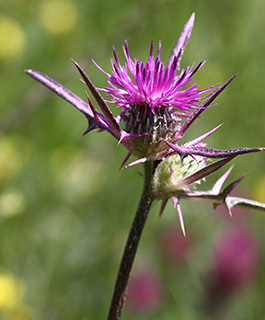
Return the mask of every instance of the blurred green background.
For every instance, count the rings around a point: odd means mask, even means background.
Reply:
[[[91,62],[92,57],[104,70],[109,71],[113,44],[123,62],[122,45],[128,40],[131,56],[145,61],[149,55],[150,42],[162,40],[162,59],[166,61],[182,27],[192,12],[196,12],[196,20],[190,43],[186,49],[182,61],[182,68],[205,59],[207,63],[195,77],[201,88],[225,81],[239,71],[238,76],[217,100],[218,106],[206,111],[188,133],[187,138],[194,138],[219,124],[225,123],[208,141],[210,146],[218,148],[253,147],[265,145],[265,109],[264,105],[265,43],[264,0],[205,0],[195,1],[159,0],[113,1],[99,0],[1,0],[0,21],[0,260],[0,319],[18,320],[31,319],[53,320],[58,319],[106,319],[115,279],[124,245],[141,191],[141,179],[138,167],[118,171],[126,152],[109,134],[92,132],[81,139],[88,123],[81,113],[26,75],[24,69],[33,68],[46,73],[85,99],[85,89],[70,59],[78,61],[98,87],[106,86],[106,78]],[[214,212],[210,204],[183,201],[182,206],[189,242],[173,240],[173,246],[186,242],[173,262],[165,256],[164,235],[172,228],[179,233],[178,217],[170,202],[162,218],[158,219],[159,204],[154,205],[146,226],[133,271],[133,277],[143,270],[154,275],[163,288],[158,303],[144,305],[138,309],[128,300],[123,319],[183,319],[264,319],[265,253],[265,215],[257,211],[239,210],[231,220],[221,209]],[[218,301],[220,312],[209,312],[206,281],[214,268],[215,250],[231,228],[248,230],[257,243],[258,259],[247,257],[255,266],[252,277],[224,301]],[[240,156],[233,161],[235,165],[230,180],[250,172],[238,188],[238,194],[265,202],[265,153]],[[225,169],[211,177],[201,187],[206,190]],[[239,248],[232,258],[232,263],[244,250]]]

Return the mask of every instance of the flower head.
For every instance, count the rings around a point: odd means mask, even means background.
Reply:
[[[123,49],[126,60],[124,66],[121,65],[116,54],[115,48],[113,48],[115,60],[111,59],[112,69],[112,75],[103,71],[108,77],[108,84],[111,86],[102,89],[113,98],[113,102],[118,104],[118,108],[123,108],[123,111],[131,110],[135,104],[144,108],[150,108],[154,115],[158,108],[166,107],[174,110],[174,114],[178,114],[182,116],[194,109],[198,107],[201,99],[200,94],[211,89],[199,90],[196,82],[189,87],[185,88],[193,81],[193,76],[201,67],[204,63],[204,60],[193,70],[194,65],[183,70],[178,74],[178,67],[182,50],[179,51],[177,56],[170,60],[166,66],[160,59],[161,43],[160,41],[156,58],[153,53],[154,44],[152,41],[149,58],[147,63],[141,62],[137,59],[132,60],[129,53],[128,43],[126,41]]]
[[[130,151],[122,164],[123,167],[131,155],[137,156],[138,160],[131,164],[136,164],[147,161],[159,160],[177,153],[182,159],[189,155],[196,155],[214,158],[221,158],[244,153],[260,151],[260,148],[249,149],[243,148],[228,150],[220,150],[209,148],[202,141],[214,132],[219,126],[205,134],[181,146],[178,141],[183,138],[187,130],[203,111],[208,108],[217,96],[222,92],[235,76],[231,77],[228,81],[219,87],[215,85],[199,91],[197,83],[193,83],[193,75],[205,64],[203,60],[195,69],[193,65],[180,71],[179,65],[185,47],[189,41],[194,22],[195,15],[193,13],[183,28],[166,65],[160,60],[161,43],[159,43],[156,58],[153,52],[153,44],[152,42],[149,58],[146,63],[130,57],[127,41],[123,49],[126,60],[125,64],[121,65],[114,48],[114,57],[111,61],[112,67],[112,74],[107,73],[98,66],[99,69],[107,75],[109,87],[101,89],[96,88],[90,79],[78,64],[74,62],[83,79],[102,112],[97,111],[88,95],[88,104],[60,84],[39,71],[31,70],[25,71],[31,76],[45,85],[73,105],[86,116],[89,122],[89,126],[85,134],[94,129],[107,130],[122,144]],[[111,103],[116,103],[121,110],[120,114],[115,118],[108,106],[106,101],[101,95],[99,91],[103,91],[112,99]],[[214,90],[203,97],[202,94]]]
[[[195,242],[195,240],[193,236],[189,234],[187,237],[183,237],[183,235],[175,225],[171,226],[164,229],[160,236],[159,243],[162,255],[166,258],[167,261],[174,264],[177,263],[181,263],[187,261],[189,256],[193,249]]]
[[[111,74],[104,71],[94,62],[101,71],[107,75],[109,87],[100,89],[113,99],[108,102],[117,104],[117,108],[122,108],[121,112],[116,120],[124,122],[124,130],[131,141],[131,147],[129,151],[138,157],[154,156],[158,153],[168,149],[168,145],[163,140],[175,143],[177,134],[179,130],[182,117],[188,117],[192,112],[192,110],[200,108],[200,103],[203,98],[202,94],[214,88],[215,86],[210,87],[203,90],[198,90],[198,84],[193,83],[193,75],[201,68],[205,61],[202,61],[195,69],[193,65],[185,69],[179,70],[179,66],[182,54],[185,46],[188,42],[194,21],[194,16],[193,14],[184,27],[182,33],[177,42],[166,66],[160,59],[161,46],[161,42],[159,42],[157,54],[154,54],[154,44],[152,41],[149,58],[146,63],[137,59],[132,59],[130,55],[127,40],[123,49],[126,61],[123,66],[119,60],[114,47],[113,46],[114,59],[111,59],[112,70]]]
[[[253,280],[258,272],[260,260],[260,251],[259,244],[253,233],[245,227],[239,227],[237,226],[225,232],[217,243],[214,252],[211,270],[207,277],[208,281],[206,289],[207,289],[209,295],[210,303],[220,304],[225,299],[229,298],[231,294],[245,286]]]
[[[194,160],[191,156],[188,156],[182,160],[179,155],[173,155],[162,160],[157,166],[154,175],[153,186],[156,197],[162,199],[171,194],[175,194],[179,191],[190,191],[194,186],[192,185],[200,183],[200,179],[195,180],[193,183],[186,183],[185,178],[205,167],[207,162],[206,158],[198,157]]]
[[[78,64],[74,62],[84,82],[100,108],[101,112],[96,109],[88,95],[88,104],[63,86],[39,71],[31,70],[25,71],[31,76],[52,90],[74,106],[85,115],[90,125],[84,134],[94,129],[106,130],[128,149],[128,154],[122,163],[121,167],[125,166],[131,155],[137,156],[137,160],[131,163],[127,167],[148,161],[155,162],[156,166],[154,174],[154,199],[162,200],[161,215],[169,198],[171,198],[178,212],[183,233],[185,233],[183,220],[179,202],[180,198],[190,198],[201,199],[213,202],[215,206],[224,203],[231,215],[231,208],[237,205],[248,206],[265,210],[265,205],[251,200],[228,196],[235,186],[242,180],[244,176],[231,183],[222,190],[222,185],[232,169],[229,169],[214,185],[212,189],[204,192],[196,191],[193,186],[208,175],[216,171],[240,154],[263,151],[265,148],[239,148],[228,150],[223,150],[211,148],[203,141],[217,130],[220,126],[216,127],[208,132],[188,142],[180,143],[189,128],[205,109],[212,105],[214,100],[231,82],[235,77],[234,75],[222,85],[217,85],[201,90],[193,80],[193,75],[203,66],[204,60],[194,69],[194,65],[180,71],[179,65],[185,47],[189,41],[194,22],[194,17],[193,13],[183,28],[166,65],[160,60],[161,43],[159,43],[157,54],[154,56],[152,43],[149,57],[147,63],[137,60],[130,57],[127,41],[123,49],[126,61],[122,66],[114,48],[114,57],[111,61],[112,67],[112,73],[107,73],[97,66],[107,77],[109,86],[102,89],[96,88],[90,79]],[[100,91],[104,92],[121,110],[120,114],[115,118],[105,99],[101,96]],[[220,159],[207,165],[207,158]]]
[[[157,310],[163,304],[164,300],[164,293],[163,286],[160,280],[152,270],[146,269],[148,270],[142,270],[133,276],[129,284],[128,289],[127,301],[129,306],[132,311],[137,312],[143,312]]]
[[[193,14],[184,27],[182,37],[180,37],[176,45],[179,50],[174,49],[166,66],[160,59],[161,45],[160,41],[158,47],[156,57],[154,54],[154,43],[152,42],[148,61],[146,63],[137,59],[132,59],[130,55],[127,40],[123,49],[126,61],[123,66],[119,61],[114,47],[113,50],[115,59],[111,59],[112,73],[110,74],[104,71],[94,62],[101,71],[107,75],[109,87],[99,89],[113,99],[108,102],[117,104],[117,108],[122,108],[121,112],[116,120],[124,122],[124,130],[131,139],[131,153],[139,157],[154,156],[158,153],[168,149],[168,145],[163,140],[175,143],[177,134],[179,130],[182,117],[186,117],[192,113],[192,110],[200,108],[200,103],[203,98],[202,94],[214,88],[215,86],[210,87],[203,90],[198,90],[198,84],[193,83],[193,75],[201,68],[205,61],[202,61],[195,69],[193,65],[184,69],[179,72],[179,65],[183,50],[185,45],[188,41],[194,20]]]

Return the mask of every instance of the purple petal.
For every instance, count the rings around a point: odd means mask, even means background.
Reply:
[[[189,176],[182,180],[184,184],[188,185],[209,175],[216,171],[226,164],[232,160],[235,156],[234,155],[229,157],[228,157],[214,162],[209,165],[206,166],[200,170]]]
[[[235,187],[245,178],[246,174],[243,175],[228,185],[222,192],[222,193],[224,196],[225,197],[232,192]]]
[[[78,64],[74,60],[73,62],[77,68],[93,96],[97,102],[103,113],[110,124],[117,138],[120,139],[121,131],[121,129],[119,125],[115,119],[113,115],[106,104],[104,100],[89,78]]]
[[[84,101],[79,97],[62,85],[45,74],[35,70],[25,70],[27,74],[44,85],[51,90],[78,109],[80,111],[87,117],[90,123],[90,129],[99,128],[104,129],[112,133],[113,132],[106,119],[100,112],[96,111],[99,120],[96,125],[93,112],[90,107],[89,104]]]
[[[186,145],[179,146],[179,145],[171,143],[165,140],[164,140],[167,144],[183,158],[187,156],[188,155],[198,155],[210,158],[221,158],[239,155],[242,154],[256,152],[264,151],[265,149],[265,148],[240,148],[224,150],[220,149],[215,149],[203,146],[194,146],[186,147]]]
[[[123,168],[130,157],[131,155],[131,153],[128,153],[122,163],[119,169],[121,170]]]
[[[186,147],[190,146],[195,145],[200,142],[202,141],[212,134],[218,129],[222,126],[222,125],[223,124],[219,125],[210,131],[193,140],[189,141],[189,142],[184,144],[185,148]]]
[[[220,149],[215,149],[207,147],[199,146],[193,146],[195,147],[191,147],[184,151],[184,155],[187,151],[187,154],[192,154],[199,155],[211,158],[220,158],[234,156],[248,153],[264,151],[265,149],[263,148],[240,148],[224,150]]]
[[[161,217],[165,208],[168,201],[168,199],[163,199],[161,205],[159,213],[159,217]]]
[[[232,165],[221,177],[217,180],[212,189],[212,193],[215,194],[221,193],[220,192],[222,187],[225,181],[231,172],[233,167]]]
[[[176,138],[176,141],[182,138],[187,130],[191,125],[198,117],[213,101],[230,83],[236,76],[237,75],[234,75],[220,87],[218,88],[211,94],[209,98],[202,103],[201,107],[195,110],[195,112],[190,115],[185,122],[181,128],[181,129]]]
[[[178,56],[177,62],[178,64],[178,68],[176,69],[179,69],[179,65],[181,57],[183,53],[185,47],[188,43],[190,38],[194,23],[195,18],[195,14],[194,12],[184,26],[178,38],[170,56],[168,63],[168,65],[173,62],[174,58]]]

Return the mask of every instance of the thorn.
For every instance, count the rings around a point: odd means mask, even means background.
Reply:
[[[186,236],[185,230],[183,217],[182,215],[181,208],[179,203],[179,199],[175,196],[172,196],[171,198],[174,206],[177,210],[179,218],[181,229],[184,236],[185,238]]]
[[[123,167],[124,168],[125,165],[129,158],[130,158],[131,154],[130,151],[126,156],[121,165],[119,169],[120,171]]]
[[[228,211],[230,217],[232,217],[232,212],[231,208],[227,202],[226,200],[225,203],[225,204]]]
[[[162,215],[166,206],[168,199],[163,199],[161,205],[159,213],[159,217],[160,219]]]

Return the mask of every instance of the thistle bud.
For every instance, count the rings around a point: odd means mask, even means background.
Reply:
[[[179,155],[173,155],[162,160],[157,167],[155,171],[153,183],[154,193],[157,199],[162,199],[169,198],[173,195],[177,195],[180,191],[186,191],[194,187],[194,185],[200,183],[200,179],[189,185],[185,183],[184,179],[197,171],[201,169],[206,165],[206,161],[204,157],[197,156],[195,161],[194,157],[188,156],[182,160]]]

